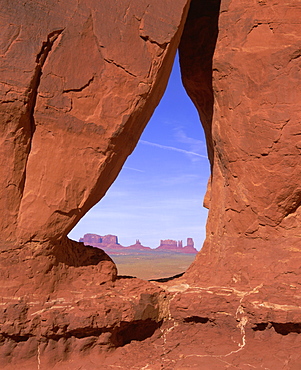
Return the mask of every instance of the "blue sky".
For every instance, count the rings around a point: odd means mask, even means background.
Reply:
[[[205,226],[207,215],[207,211],[202,205],[209,174],[209,166],[203,130],[200,123],[198,113],[186,93],[181,83],[178,58],[177,56],[165,94],[143,133],[134,152],[128,158],[120,174],[103,199],[91,209],[69,234],[72,239],[77,240],[86,233],[93,233],[101,235],[113,234],[118,236],[120,244],[127,246],[135,243],[136,239],[140,240],[143,245],[155,248],[159,245],[161,239],[183,240],[185,245],[187,237],[192,237],[195,242],[195,246],[199,251],[205,237]]]

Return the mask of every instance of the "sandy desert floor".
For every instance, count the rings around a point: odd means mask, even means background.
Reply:
[[[195,254],[181,254],[160,252],[158,253],[148,253],[140,253],[128,255],[117,255],[111,256],[113,260],[116,264],[118,269],[118,274],[121,275],[134,276],[139,278],[148,280],[151,279],[157,279],[170,277],[185,272],[195,258]]]

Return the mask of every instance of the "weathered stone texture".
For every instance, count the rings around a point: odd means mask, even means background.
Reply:
[[[211,8],[204,5],[196,5],[183,35],[180,50],[184,84],[199,110],[206,131],[212,170],[212,175],[205,204],[210,208],[205,245],[190,273],[192,277],[217,283],[251,285],[266,281],[288,279],[283,276],[293,270],[299,275],[301,238],[300,227],[300,207],[301,202],[300,181],[301,172],[300,157],[300,76],[301,8],[299,0],[286,3],[267,1],[233,1],[222,1],[218,12],[218,2],[210,2],[216,6]],[[199,34],[200,46],[194,48],[194,34]],[[218,20],[219,31],[217,41],[214,36]],[[211,52],[215,46],[213,61]],[[211,82],[213,76],[213,88]]]
[[[163,317],[159,303],[165,296],[164,292],[159,287],[138,279],[119,279],[115,281],[114,285],[109,283],[100,287],[96,281],[87,281],[87,275],[79,279],[71,279],[67,285],[58,283],[53,292],[39,290],[33,293],[29,290],[22,296],[6,297],[5,305],[1,305],[0,312],[1,333],[0,338],[0,349],[1,369],[15,369],[21,366],[22,369],[78,369],[82,366],[90,369],[103,368],[103,359],[106,354],[113,352],[116,348],[124,346],[132,341],[141,341],[149,337],[161,326]]]
[[[1,67],[0,71],[2,111],[1,136],[1,161],[3,173],[1,177],[1,237],[5,240],[46,240],[66,236],[79,219],[102,197],[116,177],[126,157],[130,154],[164,91],[184,23],[187,10],[187,0],[140,2],[122,1],[79,1],[72,0],[62,3],[56,0],[46,1],[12,2],[1,2],[1,28],[3,35],[1,43]]]
[[[100,200],[116,177],[124,162],[135,146],[145,126],[164,92],[185,21],[189,5],[187,0],[146,1],[112,0],[99,1],[85,0],[5,1],[0,2],[0,83],[1,121],[0,236],[0,295],[1,299],[0,322],[0,366],[12,369],[17,367],[47,369],[68,360],[71,347],[73,360],[95,348],[97,354],[126,344],[133,340],[143,340],[157,329],[162,319],[158,302],[161,289],[141,280],[116,280],[117,270],[112,260],[101,250],[68,240],[66,236],[79,219],[96,203]]]
[[[117,277],[116,266],[103,251],[68,240],[66,235],[76,222],[103,196],[137,142],[144,127],[163,93],[188,10],[188,1],[72,0],[4,1],[0,5],[1,40],[0,45],[1,152],[0,205],[1,216],[0,285],[0,363],[6,369],[60,369],[193,369],[300,369],[300,278],[301,274],[300,213],[301,196],[300,135],[301,1],[279,2],[272,0],[193,0],[180,44],[180,57],[184,85],[199,111],[206,134],[212,173],[205,202],[210,209],[205,246],[183,278],[158,283]]]

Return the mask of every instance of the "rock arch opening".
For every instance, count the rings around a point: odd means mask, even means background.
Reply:
[[[198,113],[183,87],[180,74],[179,57],[177,53],[167,88],[149,123],[146,127],[135,149],[126,162],[117,178],[108,191],[104,198],[86,214],[68,236],[77,241],[86,234],[95,234],[86,236],[85,242],[102,248],[113,258],[122,275],[130,275],[130,263],[119,256],[130,251],[118,250],[116,242],[125,247],[132,246],[134,250],[140,246],[134,243],[136,239],[143,246],[154,248],[159,247],[160,241],[170,239],[176,241],[183,240],[183,248],[187,243],[187,238],[192,238],[197,251],[201,249],[205,236],[205,227],[207,216],[207,210],[203,206],[203,199],[205,194],[209,172],[208,159],[204,132],[200,122]],[[167,256],[161,253],[160,269],[156,272],[156,261],[159,257],[144,256],[145,262],[140,260],[141,266],[136,266],[138,277],[155,278],[175,275],[185,270],[193,260],[194,254],[176,256],[174,260],[175,267],[167,261]],[[98,237],[112,234],[114,238],[105,237],[100,245]],[[149,266],[146,270],[140,267],[148,261]],[[133,257],[132,275],[135,271],[135,257]]]
[[[80,223],[69,235],[77,239],[87,232],[94,232],[106,229],[107,233],[118,234],[122,245],[131,245],[137,237],[144,244],[154,247],[158,246],[159,240],[168,238],[181,239],[188,237],[194,237],[199,250],[205,237],[204,227],[205,221],[203,212],[201,222],[193,222],[194,214],[192,208],[196,207],[202,208],[202,202],[204,195],[204,177],[208,179],[208,170],[199,169],[198,174],[205,173],[203,179],[199,181],[200,190],[196,200],[174,194],[174,201],[171,200],[171,189],[163,201],[175,204],[185,203],[187,214],[184,221],[190,220],[190,228],[198,228],[198,234],[187,231],[178,236],[181,228],[171,221],[177,213],[181,212],[180,207],[171,210],[169,216],[163,215],[160,208],[163,199],[158,199],[164,193],[153,189],[153,193],[148,195],[141,201],[139,197],[142,187],[144,192],[153,183],[157,181],[157,188],[162,181],[173,180],[170,176],[170,166],[162,160],[164,150],[176,152],[192,157],[196,160],[206,156],[203,143],[195,137],[189,137],[183,128],[187,122],[187,118],[182,116],[188,113],[185,109],[180,113],[181,101],[176,99],[172,89],[179,89],[175,84],[175,74],[180,79],[177,56],[172,74],[166,91],[151,121],[147,126],[134,152],[128,159],[118,178],[112,186],[105,198]],[[214,158],[213,154],[212,131],[213,99],[212,76],[212,59],[218,32],[218,21],[220,1],[214,0],[205,5],[201,2],[195,1],[191,2],[186,22],[179,46],[179,50],[183,80],[186,90],[194,104],[199,113],[205,130],[208,153],[212,168]],[[178,112],[170,117],[163,117],[168,121],[176,121],[167,139],[164,127],[164,123],[159,115],[165,102],[173,99],[170,110]],[[147,176],[142,176],[143,172],[151,171],[153,166],[160,168],[160,180],[153,175],[147,181]],[[140,186],[130,196],[121,181],[135,182],[135,187]],[[150,211],[157,214],[157,227],[150,225],[148,220],[142,224],[142,219],[155,216],[149,215]],[[141,161],[147,162],[147,156],[152,156],[153,163],[142,167],[138,157]],[[157,236],[154,231],[152,241],[144,234],[156,228]],[[197,176],[196,173],[180,175],[187,180]],[[90,225],[83,232],[79,232],[83,225],[90,221]],[[139,210],[128,203],[132,198],[132,203],[139,203]],[[196,121],[201,131],[199,119],[196,115],[192,120]],[[181,92],[181,99],[188,99],[186,93]],[[206,198],[206,206],[209,207],[210,194]],[[178,145],[190,144],[190,149]],[[176,146],[173,140],[177,135],[178,141]],[[158,203],[158,208],[154,211],[154,202]],[[152,154],[145,154],[148,150],[152,149]],[[145,214],[140,212],[145,205]],[[198,149],[202,146],[202,155]],[[144,152],[140,149],[144,146],[149,148],[144,148]],[[199,148],[195,149],[198,141]],[[162,229],[168,233],[164,235]],[[199,137],[203,136],[200,130]],[[178,158],[175,162],[181,162]]]
[[[3,105],[5,156],[11,160],[6,163],[8,169],[1,184],[4,195],[1,199],[2,218],[1,225],[1,235],[5,242],[24,246],[23,252],[31,254],[34,245],[46,259],[53,259],[48,270],[60,264],[73,267],[87,264],[94,259],[93,267],[101,256],[90,250],[88,260],[76,255],[81,252],[67,236],[74,226],[104,195],[116,178],[126,159],[132,151],[165,90],[176,52],[182,36],[180,52],[183,68],[195,55],[186,54],[185,47],[195,36],[195,29],[202,44],[207,42],[206,27],[217,19],[217,8],[212,19],[212,5],[217,2],[212,0],[208,8],[193,1],[179,0],[176,6],[170,1],[171,11],[167,16],[166,11],[144,2],[134,3],[123,12],[114,5],[106,22],[102,22],[106,3],[83,3],[81,10],[70,24],[52,4],[48,25],[52,31],[46,32],[42,26],[35,24],[32,9],[26,4],[20,3],[17,11],[9,12],[8,16],[19,25],[8,29],[6,35],[7,46],[4,51],[4,69],[13,75],[12,81],[4,86]],[[25,21],[34,25],[30,32],[37,33],[37,38],[20,38],[17,30],[23,28],[24,14],[31,14]],[[58,35],[47,52],[47,62],[40,64],[40,53],[54,32]],[[24,117],[29,110],[36,129],[29,136]],[[31,51],[21,60],[16,71],[14,57],[25,49]],[[34,86],[36,96],[32,105],[31,96],[37,68],[39,69],[39,78]],[[10,83],[16,83],[18,94],[11,94]],[[190,95],[195,98],[189,82],[186,87]],[[145,140],[145,145],[165,145]],[[65,68],[61,68],[67,58],[70,62]],[[128,44],[133,47],[135,58],[128,48]],[[36,9],[37,13],[41,12],[44,17],[44,10]],[[197,53],[207,49],[204,45]],[[109,279],[115,274],[113,267]],[[192,236],[188,234],[178,239]]]
[[[193,0],[183,34],[189,0],[89,1],[1,1],[0,86],[1,133],[0,222],[1,248],[0,259],[0,363],[5,369],[84,368],[91,365],[93,369],[165,367],[188,368],[219,368],[227,364],[231,367],[255,366],[300,368],[297,338],[300,334],[300,219],[300,70],[300,1],[283,2],[226,0],[220,2]],[[117,276],[115,265],[110,258],[97,248],[87,247],[66,237],[74,225],[105,193],[133,148],[162,94],[181,35],[180,54],[185,87],[200,112],[206,132],[212,175],[207,239],[195,262],[180,279],[156,283]],[[212,66],[212,55],[215,43],[219,13],[219,33]],[[215,89],[214,119],[212,123],[212,92]],[[41,61],[41,51],[46,50],[45,60]]]

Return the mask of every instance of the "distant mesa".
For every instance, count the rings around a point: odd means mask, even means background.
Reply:
[[[149,247],[143,246],[139,240],[140,239],[137,239],[135,244],[131,245],[127,247],[125,247],[125,249],[130,250],[142,250],[140,251],[147,250],[151,250],[151,248]]]
[[[187,244],[184,248],[183,246],[183,242],[181,241],[169,240],[171,239],[165,240],[161,240],[160,246],[155,250],[166,250],[179,253],[197,253],[197,251],[194,247],[194,242],[192,238],[187,238]]]
[[[108,249],[115,250],[123,249],[124,247],[118,243],[118,237],[114,235],[108,235],[102,236],[95,234],[85,234],[84,237],[79,239],[79,241],[85,243],[83,244],[92,246],[106,250]]]
[[[195,254],[199,252],[194,248],[194,242],[192,238],[187,238],[187,245],[183,247],[183,242],[168,239],[166,240],[161,240],[159,247],[153,249],[149,247],[141,245],[141,241],[137,239],[135,244],[126,247],[121,245],[118,241],[118,237],[114,235],[108,235],[102,236],[95,234],[85,234],[84,237],[78,240],[86,245],[93,246],[104,250],[107,254],[130,254],[136,252],[159,252],[182,253]]]

